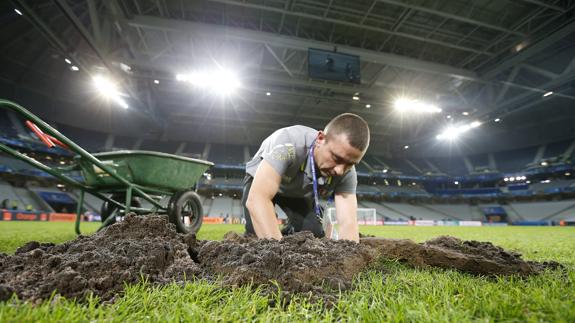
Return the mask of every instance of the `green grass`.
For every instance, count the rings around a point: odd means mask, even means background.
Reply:
[[[298,298],[286,308],[268,306],[269,298],[249,288],[221,289],[216,284],[199,281],[180,286],[176,284],[160,287],[149,286],[145,283],[127,287],[125,294],[114,303],[101,305],[94,299],[82,305],[61,298],[34,305],[16,301],[0,304],[0,322],[63,321],[106,321],[115,322],[138,321],[307,321],[360,321],[441,322],[480,321],[529,322],[549,321],[560,322],[575,322],[575,228],[549,227],[483,227],[473,228],[451,227],[385,227],[362,227],[362,233],[393,238],[408,238],[419,241],[446,234],[468,239],[491,241],[498,245],[521,252],[529,260],[557,260],[567,265],[567,271],[554,271],[523,279],[513,277],[493,279],[477,277],[442,269],[414,269],[392,262],[386,262],[387,273],[383,274],[373,271],[362,274],[357,280],[357,289],[344,294],[333,308],[325,309],[319,304],[311,304],[304,298]],[[34,240],[60,242],[73,237],[73,224],[0,222],[0,252],[12,252],[25,241]],[[226,231],[244,231],[240,225],[204,225],[198,236],[202,239],[220,239]],[[85,231],[96,229],[86,225]]]

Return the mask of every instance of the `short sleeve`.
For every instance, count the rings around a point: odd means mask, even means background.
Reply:
[[[293,141],[286,130],[282,129],[272,135],[264,150],[261,155],[261,158],[267,161],[280,175],[284,175],[287,169],[296,159],[296,149]]]
[[[357,174],[355,170],[355,165],[352,169],[345,174],[335,188],[335,192],[336,194],[341,193],[347,193],[354,194],[356,193],[357,181]]]

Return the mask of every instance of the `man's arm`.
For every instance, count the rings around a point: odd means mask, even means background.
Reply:
[[[351,240],[359,243],[359,234],[357,218],[357,201],[356,194],[348,193],[336,193],[335,197],[336,215],[339,226],[339,239],[346,240]]]
[[[272,238],[278,240],[282,240],[282,235],[278,227],[272,200],[278,191],[281,181],[281,177],[275,169],[264,159],[260,163],[255,174],[246,203],[246,206],[249,211],[256,235],[260,238]]]

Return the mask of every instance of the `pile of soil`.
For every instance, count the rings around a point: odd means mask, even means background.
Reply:
[[[361,243],[374,248],[381,257],[396,260],[417,267],[436,267],[456,270],[476,275],[489,276],[517,275],[526,276],[538,273],[546,269],[555,269],[562,266],[558,263],[553,261],[540,263],[521,259],[521,254],[498,247],[489,242],[469,241],[464,241],[454,237],[442,236],[419,244],[407,239],[397,239],[365,238],[361,239]]]
[[[360,243],[314,238],[311,233],[296,233],[279,241],[249,239],[230,232],[223,241],[201,241],[190,235],[177,234],[174,226],[163,216],[142,216],[128,215],[123,222],[116,223],[91,236],[82,236],[60,245],[30,242],[18,249],[14,255],[0,254],[0,301],[8,300],[14,292],[21,299],[37,301],[49,298],[54,291],[63,296],[81,300],[91,293],[107,301],[122,291],[125,283],[132,284],[145,279],[149,282],[162,284],[174,281],[180,282],[194,278],[217,280],[227,286],[242,286],[248,284],[263,286],[263,290],[274,290],[278,286],[286,297],[294,293],[303,293],[325,299],[351,287],[354,275],[368,269],[380,257],[398,260],[414,266],[432,266],[455,269],[475,274],[489,275],[534,274],[546,268],[555,268],[558,264],[524,262],[519,254],[506,251],[489,243],[459,240],[451,237],[442,237],[419,244],[406,240],[362,238]]]
[[[19,248],[14,255],[0,254],[0,301],[8,300],[14,292],[19,298],[35,301],[49,298],[55,290],[61,295],[70,298],[84,299],[90,292],[104,300],[109,300],[122,291],[125,283],[132,284],[145,279],[151,283],[164,283],[189,280],[195,277],[217,280],[228,286],[239,286],[252,283],[256,286],[278,287],[288,293],[329,294],[332,290],[348,289],[355,274],[365,269],[374,259],[376,255],[371,248],[348,241],[334,241],[314,238],[311,233],[300,233],[287,237],[281,241],[247,239],[231,234],[222,241],[199,241],[192,235],[178,234],[174,225],[168,222],[165,216],[142,216],[128,215],[124,221],[114,224],[91,236],[81,236],[71,241],[59,245],[30,242]],[[276,280],[277,286],[269,281]],[[340,257],[343,253],[349,257]]]
[[[80,236],[73,240],[57,245],[34,242],[30,242],[19,248],[14,255],[0,254],[0,300],[4,300],[14,292],[22,299],[36,300],[49,298],[54,290],[65,297],[82,299],[92,292],[107,301],[123,289],[124,283],[135,283],[144,278],[153,283],[163,283],[197,275],[202,271],[188,254],[188,248],[181,235],[177,234],[174,226],[168,224],[164,217],[154,216],[143,217],[127,216],[123,222],[111,226],[91,236]]]

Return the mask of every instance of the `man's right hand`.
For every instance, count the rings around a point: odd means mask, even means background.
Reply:
[[[282,235],[278,227],[275,212],[274,205],[272,201],[279,189],[281,181],[281,177],[275,169],[264,159],[260,163],[254,177],[246,203],[246,207],[248,208],[256,234],[260,239],[271,238],[278,240],[282,240]]]

